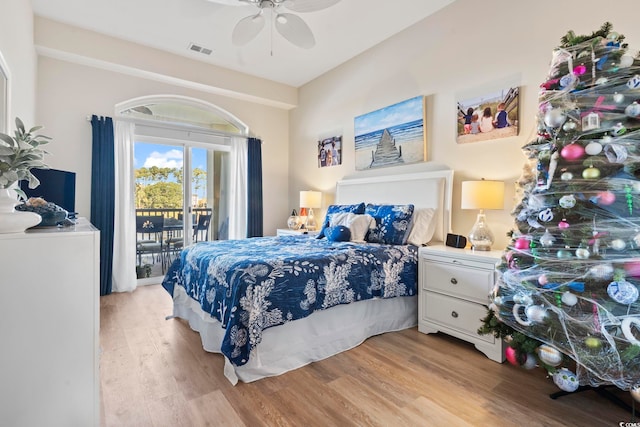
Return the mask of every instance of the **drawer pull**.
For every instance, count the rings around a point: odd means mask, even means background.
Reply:
[[[451,314],[452,317],[454,318],[458,318],[458,313],[456,311],[452,311]]]
[[[450,280],[451,284],[452,284],[456,285],[458,282],[456,278],[451,278]]]

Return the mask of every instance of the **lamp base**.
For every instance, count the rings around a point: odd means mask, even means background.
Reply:
[[[477,217],[476,221],[469,235],[469,241],[471,244],[473,250],[482,251],[490,251],[494,241],[494,237],[486,222],[486,218],[484,212],[481,210]]]

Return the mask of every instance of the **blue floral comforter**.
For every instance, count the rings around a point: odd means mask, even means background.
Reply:
[[[299,236],[284,236],[198,243],[185,249],[169,268],[162,285],[172,295],[175,286],[182,286],[190,297],[197,301],[204,311],[220,321],[225,330],[221,351],[236,367],[247,363],[251,350],[261,342],[262,332],[267,328],[305,317],[318,310],[362,300],[416,295],[417,291],[417,248],[412,245],[357,244],[350,242],[334,242]]]

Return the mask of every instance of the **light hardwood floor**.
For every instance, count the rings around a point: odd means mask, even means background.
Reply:
[[[632,420],[631,414],[590,391],[551,400],[548,395],[558,390],[540,369],[530,371],[489,360],[471,345],[442,334],[423,335],[415,328],[370,338],[357,348],[280,376],[233,387],[223,375],[223,357],[202,350],[199,336],[182,320],[165,318],[171,311],[171,297],[158,285],[139,287],[135,292],[101,297],[101,423],[105,426],[448,426],[615,426]],[[616,395],[631,404],[629,394],[618,391]]]

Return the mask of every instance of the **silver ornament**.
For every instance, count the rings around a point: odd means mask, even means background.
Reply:
[[[590,142],[585,148],[585,152],[589,155],[598,155],[603,149],[602,145],[600,143],[594,142]]]
[[[616,92],[613,96],[613,99],[615,103],[619,104],[623,102],[625,98],[624,94]]]
[[[559,205],[563,208],[568,209],[573,208],[576,204],[576,200],[574,195],[566,195],[561,197],[559,201]]]
[[[570,132],[576,130],[577,126],[575,122],[573,121],[567,121],[562,125],[562,129],[567,132]]]
[[[573,179],[573,174],[570,172],[566,172],[562,173],[560,178],[564,181],[568,181]]]
[[[588,259],[590,256],[590,252],[588,249],[584,248],[579,248],[577,249],[576,250],[576,257],[580,259]]]
[[[620,239],[614,239],[610,244],[611,248],[615,250],[620,251],[624,250],[626,247],[626,243],[624,240]]]
[[[543,306],[537,305],[532,305],[525,308],[525,314],[531,322],[542,323],[547,316],[547,310]]]
[[[609,264],[597,264],[599,265],[592,266],[589,270],[589,274],[593,277],[597,279],[607,280],[612,278],[614,271],[613,267]]]
[[[572,293],[568,291],[567,291],[562,294],[561,300],[562,302],[563,303],[568,306],[573,306],[578,303],[577,302],[578,300],[577,296]]]
[[[640,104],[638,104],[635,100],[632,104],[628,105],[625,109],[625,115],[631,118],[635,118],[639,116],[640,116]]]
[[[555,241],[555,237],[547,230],[545,230],[545,232],[540,238],[540,244],[544,247],[551,247]]]
[[[544,123],[549,127],[553,128],[557,128],[563,125],[566,120],[566,115],[563,110],[557,109],[551,109],[545,113],[544,119]]]
[[[632,56],[628,54],[623,54],[620,59],[619,66],[622,68],[627,68],[631,66],[633,64],[634,60],[633,56]]]

